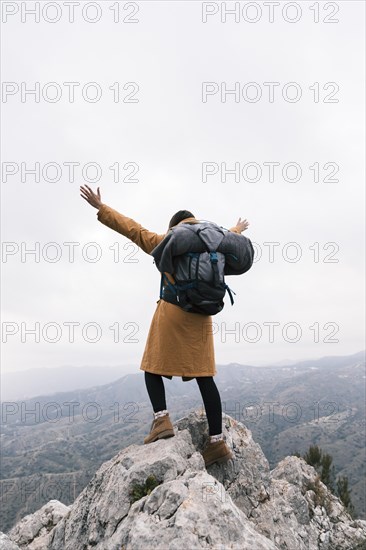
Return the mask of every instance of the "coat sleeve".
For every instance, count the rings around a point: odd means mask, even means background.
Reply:
[[[147,230],[137,222],[113,209],[105,204],[102,204],[97,213],[97,218],[101,223],[125,236],[139,246],[142,250],[148,254],[164,239],[165,235],[158,234]]]

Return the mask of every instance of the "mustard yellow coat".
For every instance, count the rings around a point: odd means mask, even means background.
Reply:
[[[140,370],[156,373],[170,379],[174,376],[181,376],[184,382],[200,376],[215,376],[217,372],[215,364],[214,346],[212,328],[212,317],[184,311],[178,306],[159,299],[150,327],[141,363]],[[149,231],[132,219],[123,215],[105,204],[102,204],[97,214],[98,220],[102,223],[130,239],[148,254],[163,240],[166,234],[159,234]],[[186,218],[183,222],[197,223],[196,218]],[[229,230],[240,233],[239,228],[235,227]]]

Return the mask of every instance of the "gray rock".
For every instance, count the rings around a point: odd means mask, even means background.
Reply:
[[[352,520],[342,504],[317,478],[317,472],[302,459],[292,456],[284,458],[271,472],[267,459],[247,428],[227,415],[223,413],[223,431],[227,444],[233,449],[234,459],[222,465],[213,464],[206,469],[201,453],[208,436],[207,419],[201,411],[195,411],[175,422],[175,437],[144,445],[130,445],[101,466],[70,508],[49,512],[53,518],[46,522],[47,514],[44,508],[22,520],[7,534],[21,549],[38,550],[145,550],[152,548],[159,550],[194,550],[204,548],[219,550],[251,548],[257,550],[352,550],[366,541],[366,521]],[[145,485],[150,475],[156,483],[149,488]]]
[[[143,549],[150,548],[173,549],[218,548],[232,549],[252,548],[267,550],[277,548],[269,539],[257,532],[245,513],[236,506],[225,487],[233,480],[248,484],[248,494],[243,497],[243,504],[252,510],[250,495],[256,500],[265,481],[269,483],[269,471],[268,464],[258,445],[254,443],[249,432],[242,426],[233,430],[231,434],[224,428],[229,443],[235,442],[239,465],[244,458],[245,447],[253,459],[253,464],[242,469],[226,463],[225,467],[213,465],[206,470],[203,458],[199,451],[203,446],[207,429],[207,419],[196,412],[175,423],[176,437],[144,445],[133,445],[122,451],[110,461],[103,464],[89,484],[74,503],[70,516],[59,523],[53,532],[49,550],[66,550],[81,547],[82,541],[97,550]],[[129,492],[135,484],[143,484],[149,475],[154,475],[159,483],[152,492],[131,504],[129,500]],[[228,416],[225,420],[230,429],[232,419]],[[249,491],[249,478],[252,486]]]
[[[259,444],[254,441],[250,430],[241,423],[223,413],[223,433],[227,443],[234,453],[234,459],[229,461],[224,467],[215,463],[208,467],[207,471],[219,481],[220,481],[238,506],[244,511],[247,516],[251,515],[252,511],[258,507],[259,503],[264,502],[268,497],[268,491],[271,481],[269,464]],[[175,422],[179,430],[188,429],[195,448],[201,453],[208,437],[208,429],[206,417],[199,412],[195,412]]]
[[[48,534],[65,515],[70,511],[70,507],[66,506],[62,503],[56,500],[51,500],[37,511],[22,518],[8,533],[9,538],[18,545],[21,549],[34,550],[41,550],[46,549],[48,542]]]
[[[1,532],[0,533],[0,550],[20,550],[18,546],[13,542],[10,539],[7,535]]]
[[[330,492],[324,484],[319,480],[315,469],[307,464],[304,459],[293,456],[288,456],[279,463],[271,472],[272,481],[269,491],[269,499],[260,506],[256,515],[252,515],[252,520],[258,531],[267,536],[280,548],[291,548],[291,550],[352,550],[362,542],[366,543],[366,522],[361,520],[353,521],[340,500]]]

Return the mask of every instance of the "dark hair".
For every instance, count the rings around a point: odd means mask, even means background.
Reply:
[[[194,217],[194,216],[190,211],[186,210],[180,210],[174,214],[169,223],[169,229],[174,226],[178,224],[181,221],[187,218]]]

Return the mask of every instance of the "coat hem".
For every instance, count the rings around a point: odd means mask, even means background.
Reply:
[[[182,377],[183,381],[194,379],[194,378],[199,377],[216,376],[217,372],[217,371],[213,373],[211,372],[206,372],[208,373],[203,372],[196,375],[191,375],[179,373],[168,373],[170,374],[160,372],[152,371],[150,371],[144,368],[140,367],[139,371],[140,370],[147,372],[151,372],[153,374],[158,374],[164,377],[169,378],[171,379],[173,376]]]

